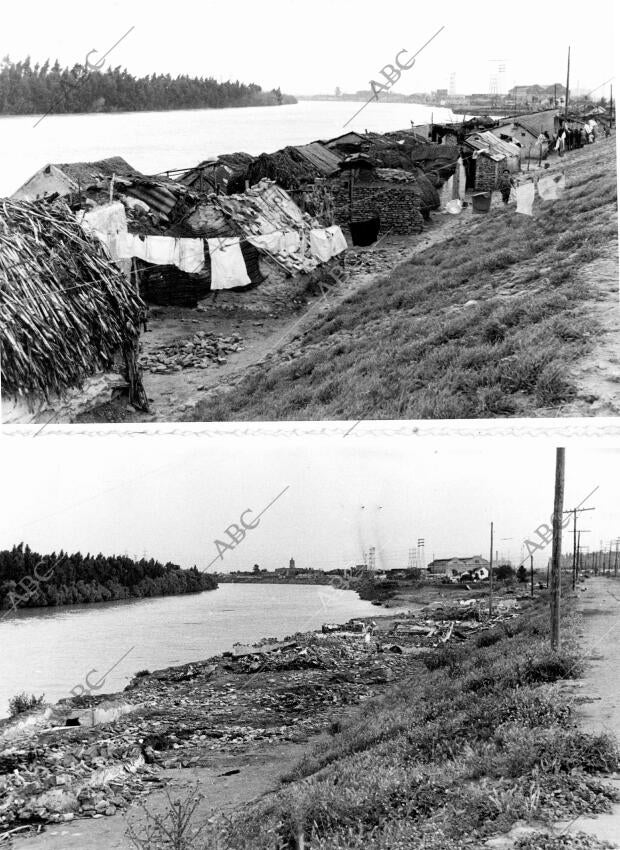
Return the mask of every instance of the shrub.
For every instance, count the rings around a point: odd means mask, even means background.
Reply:
[[[24,691],[14,696],[9,700],[9,713],[12,718],[42,705],[44,700],[44,694],[38,697],[33,694],[29,696]]]

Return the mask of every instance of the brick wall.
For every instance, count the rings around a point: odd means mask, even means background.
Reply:
[[[499,179],[504,169],[508,168],[512,174],[520,170],[520,158],[514,157],[496,162],[487,156],[481,155],[476,159],[476,172],[475,191],[491,191],[497,189]]]
[[[415,186],[381,181],[354,182],[351,212],[349,216],[349,188],[343,184],[338,183],[333,186],[335,221],[340,224],[347,224],[349,220],[360,221],[379,216],[381,223],[381,233],[391,229],[395,233],[402,234],[422,232],[423,226],[423,219],[420,209],[420,195]]]
[[[505,167],[503,162],[498,163],[486,156],[482,155],[476,159],[476,174],[475,189],[478,191],[491,191],[496,189],[500,170],[498,169]]]

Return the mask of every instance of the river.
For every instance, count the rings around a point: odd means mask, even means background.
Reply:
[[[254,642],[264,637],[282,638],[296,632],[316,629],[326,622],[345,622],[351,617],[378,614],[378,609],[369,602],[363,601],[352,591],[337,590],[328,586],[237,584],[225,583],[215,591],[158,598],[18,611],[0,620],[0,717],[7,715],[9,697],[21,691],[38,695],[45,693],[46,701],[54,702],[80,692],[80,686],[96,685],[95,693],[108,693],[123,689],[135,672],[144,669],[153,670],[206,658],[230,649],[236,643]]]
[[[49,115],[39,122],[40,115],[0,117],[0,197],[12,195],[33,173],[46,164],[97,160],[118,154],[145,174],[190,167],[219,154],[244,151],[254,155],[275,150],[291,144],[301,144],[323,138],[331,138],[349,130],[385,132],[404,128],[433,119],[437,121],[462,120],[448,109],[415,104],[371,103],[348,125],[344,126],[363,104],[339,101],[303,101],[296,104],[277,107],[260,107],[109,114]]]

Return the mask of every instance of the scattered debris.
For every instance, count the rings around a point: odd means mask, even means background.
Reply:
[[[139,360],[140,366],[145,370],[155,373],[168,373],[189,368],[205,368],[213,362],[221,365],[227,362],[225,355],[243,350],[242,339],[237,333],[229,337],[221,337],[205,331],[199,331],[189,340],[180,340],[146,354],[142,353]]]
[[[316,633],[296,634],[282,641],[266,639],[253,646],[238,645],[223,655],[134,677],[117,704],[132,707],[131,714],[118,712],[106,723],[110,696],[85,697],[60,703],[51,711],[41,712],[40,723],[16,723],[0,737],[0,831],[20,825],[68,822],[77,817],[110,817],[127,806],[136,796],[148,794],[152,785],[167,782],[165,770],[217,764],[223,753],[227,757],[277,742],[302,741],[329,727],[335,714],[382,692],[386,684],[414,674],[419,654],[452,640],[465,640],[474,633],[517,615],[518,601],[496,599],[494,617],[488,618],[488,600],[478,599],[463,606],[456,603],[431,605],[422,612],[376,622],[370,618],[352,620],[343,625],[329,624]],[[65,718],[100,716],[105,719],[101,726],[61,726]],[[240,771],[233,767],[221,776],[232,776]]]

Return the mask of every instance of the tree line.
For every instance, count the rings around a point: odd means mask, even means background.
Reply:
[[[282,94],[279,88],[266,92],[256,84],[246,84],[236,81],[217,82],[214,78],[192,77],[187,75],[153,74],[142,77],[135,77],[119,66],[102,71],[78,63],[71,67],[62,67],[58,61],[32,64],[30,57],[16,63],[6,55],[0,64],[0,114],[86,113],[90,112],[144,111],[277,105],[296,102],[294,97]]]
[[[151,558],[135,560],[127,556],[110,556],[60,552],[43,556],[31,550],[29,546],[22,543],[11,548],[0,551],[0,610],[15,607],[43,607],[189,593],[215,589],[218,581],[211,575],[201,572],[195,567],[184,569],[170,562],[164,564]]]

